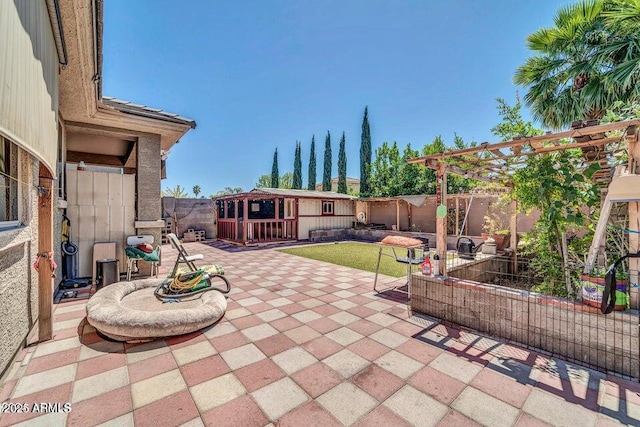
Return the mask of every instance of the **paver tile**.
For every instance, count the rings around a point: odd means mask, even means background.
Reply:
[[[427,366],[414,375],[408,382],[417,389],[433,397],[443,403],[449,405],[464,389],[467,385],[448,375],[442,373],[432,368]]]
[[[390,351],[391,349],[369,338],[366,337],[362,339],[351,344],[347,347],[349,350],[370,361],[372,361],[376,359]]]
[[[404,343],[410,339],[396,332],[392,331],[388,329],[383,329],[370,335],[369,338],[370,338],[392,349],[393,349]]]
[[[394,350],[392,350],[375,360],[374,363],[386,370],[394,374],[403,379],[407,379],[408,378],[422,368],[423,365],[413,359]]]
[[[190,387],[230,372],[230,369],[219,354],[210,357],[204,358],[182,366],[180,366],[180,370],[187,385]]]
[[[131,384],[131,391],[134,409],[136,409],[181,391],[188,388],[178,368],[165,373]]]
[[[351,383],[343,382],[337,386],[317,398],[316,401],[341,422],[345,425],[351,425],[361,417],[375,407],[378,402],[372,397]]]
[[[522,409],[525,412],[530,414],[534,417],[553,425],[595,425],[598,416],[593,412],[579,406],[564,401],[546,392],[534,388],[530,394]]]
[[[385,406],[400,416],[412,425],[429,426],[434,426],[445,416],[448,411],[448,407],[410,386],[406,385],[384,402]]]
[[[302,325],[302,326],[292,329],[286,331],[285,335],[298,344],[302,344],[306,342],[310,341],[321,336],[317,331],[306,325]]]
[[[180,425],[193,419],[199,416],[198,410],[192,399],[190,393],[186,390],[182,391],[138,409],[134,410],[134,419],[136,427],[143,427],[148,426],[150,427],[174,425]]]
[[[247,390],[248,392],[252,392],[285,377],[285,373],[270,359],[264,359],[260,361],[234,371],[234,373]]]
[[[513,426],[519,415],[519,411],[512,406],[472,387],[467,387],[456,399],[451,405],[451,407],[466,416],[484,425],[489,425],[499,427]]]
[[[289,338],[283,334],[278,334],[253,342],[268,358],[274,355],[290,349],[296,347],[296,343]]]
[[[229,367],[233,370],[238,369],[256,362],[265,358],[265,355],[253,344],[246,344],[246,345],[222,352],[220,354]]]
[[[315,357],[320,360],[321,360],[331,355],[336,353],[344,348],[343,346],[328,338],[323,336],[317,338],[307,342],[302,345],[302,347]]]
[[[348,378],[360,371],[369,365],[369,361],[346,349],[344,349],[324,359],[323,362],[328,366],[339,373],[345,378]]]
[[[201,414],[211,409],[215,408],[246,394],[246,390],[242,384],[232,372],[195,385],[189,389],[192,397]]]
[[[343,381],[343,377],[325,364],[323,363],[315,363],[307,367],[298,371],[290,377],[299,385],[313,398],[315,398],[337,385]]]
[[[407,421],[382,405],[376,408],[364,417],[353,426],[358,427],[387,427],[391,426],[396,427],[411,427],[412,425]]]
[[[70,364],[64,366],[30,375],[24,376],[19,380],[12,394],[12,398],[16,398],[24,395],[31,394],[73,381],[75,377],[77,365],[75,364]]]
[[[442,353],[432,361],[429,364],[429,366],[455,378],[467,384],[483,369],[479,366],[458,358],[448,353]]]
[[[305,350],[299,347],[295,347],[276,355],[271,358],[284,372],[290,375],[300,370],[317,362],[317,359]]]
[[[241,427],[261,427],[267,424],[268,420],[255,402],[249,395],[245,395],[208,411],[202,415],[202,419],[205,425],[210,426]]]
[[[73,385],[73,389],[71,402],[75,404],[80,401],[120,388],[129,384],[128,370],[126,366],[121,367],[75,381]]]
[[[381,402],[390,396],[403,386],[404,382],[398,377],[376,365],[370,365],[354,376],[351,380],[351,382]]]
[[[288,412],[305,402],[310,398],[294,381],[287,377],[270,384],[258,390],[251,393],[251,394],[262,410],[270,420],[274,421],[281,417]]]
[[[315,401],[311,401],[293,410],[285,415],[276,422],[279,427],[317,426],[320,427],[341,427],[342,425],[328,412]]]
[[[485,368],[471,381],[470,385],[517,408],[522,408],[533,387],[519,383],[514,379],[501,374],[491,369]]]
[[[117,418],[125,414],[133,412],[131,389],[127,386],[97,396],[83,401],[73,405],[72,410],[68,415],[67,420],[67,425],[72,426],[87,426],[100,424]]]
[[[459,427],[480,427],[481,425],[470,419],[466,417],[457,411],[452,410],[436,425],[439,427],[448,427],[452,426]]]
[[[177,364],[181,366],[190,363],[194,361],[213,356],[217,353],[216,349],[212,346],[210,342],[205,340],[201,342],[174,350],[172,352]]]
[[[355,342],[363,338],[364,336],[358,333],[347,327],[342,327],[324,335],[341,345],[346,346]]]

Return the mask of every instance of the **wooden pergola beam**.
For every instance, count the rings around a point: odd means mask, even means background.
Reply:
[[[478,153],[488,150],[499,150],[505,148],[521,147],[526,144],[530,145],[534,147],[538,145],[546,151],[551,151],[567,149],[576,144],[559,145],[552,147],[542,147],[544,143],[567,138],[575,138],[628,128],[640,125],[640,119],[605,124],[570,130],[557,133],[533,137],[529,137],[492,144],[484,143],[478,146],[465,149],[452,151],[433,155],[409,159],[408,163],[425,163],[429,160],[438,159],[443,159],[455,156]],[[581,144],[588,145],[595,145],[608,138],[604,138],[589,141]]]

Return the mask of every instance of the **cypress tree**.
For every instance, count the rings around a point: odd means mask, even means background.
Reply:
[[[300,142],[296,141],[295,157],[294,162],[294,169],[292,185],[292,189],[302,189],[302,169],[301,171],[302,166],[301,161],[301,149]]]
[[[370,167],[372,158],[370,128],[368,118],[368,108],[366,105],[362,125],[360,156],[360,196],[369,196],[371,191],[369,182],[370,178]]]
[[[345,135],[344,130],[342,137],[340,141],[339,149],[338,162],[338,179],[337,192],[345,194],[347,193],[347,187],[346,174],[347,164],[345,143]]]
[[[274,153],[272,169],[271,176],[271,187],[274,188],[278,188],[279,186],[279,180],[278,159],[278,154],[277,147]]]
[[[315,190],[316,184],[316,167],[315,144],[315,136],[313,135],[312,137],[310,153],[309,166],[308,170],[309,176],[309,181],[307,189],[311,190]]]
[[[324,164],[324,171],[323,176],[322,191],[331,191],[331,178],[332,160],[331,145],[330,134],[328,130],[325,141]]]

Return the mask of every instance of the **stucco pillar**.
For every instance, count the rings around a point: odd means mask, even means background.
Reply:
[[[146,234],[153,235],[155,244],[161,244],[161,226],[147,227],[140,227],[140,222],[149,221],[156,221],[162,219],[161,196],[161,154],[160,135],[150,135],[139,136],[136,146],[136,160],[137,164],[136,185],[136,230],[137,234]],[[149,265],[143,262],[139,263],[142,274],[149,274]]]

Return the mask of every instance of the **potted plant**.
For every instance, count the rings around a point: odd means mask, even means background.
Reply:
[[[599,307],[601,306],[603,292],[605,285],[605,276],[607,272],[607,268],[603,267],[596,267],[588,274],[580,274],[582,297],[583,303],[590,306]],[[616,300],[615,311],[622,311],[628,308],[629,304],[629,277],[628,273],[618,270],[616,274]]]

